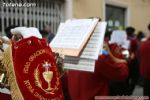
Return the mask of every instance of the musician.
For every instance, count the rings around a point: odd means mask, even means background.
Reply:
[[[99,56],[99,57],[95,64],[95,69],[94,73],[90,72],[79,71],[71,70],[68,71],[68,89],[70,96],[71,100],[95,100],[95,96],[105,96],[109,95],[109,89],[108,85],[110,80],[123,80],[127,78],[128,74],[128,70],[127,63],[122,54],[122,50],[118,45],[113,43],[113,44],[106,43],[104,44],[106,52]]]
[[[130,61],[130,51],[129,53],[130,42],[131,41],[127,40],[127,35],[125,31],[119,30],[114,30],[111,35],[110,41],[108,42],[113,43],[115,43],[122,48],[122,53],[128,62]],[[110,81],[110,86],[109,84],[110,91],[110,95],[128,95],[128,91],[129,85],[127,78],[126,80],[116,81],[117,80]]]
[[[12,100],[50,100],[55,99],[60,100],[64,100],[61,83],[60,80],[60,75],[59,75],[55,59],[53,54],[49,46],[46,41],[47,40],[42,39],[42,37],[37,28],[29,27],[31,28],[23,27],[17,27],[13,29],[12,28],[11,33],[13,33],[12,41],[12,45],[8,47],[4,53],[3,63],[7,70],[8,75],[9,77],[8,79],[10,87],[11,92]]]
[[[132,95],[132,94],[134,90],[136,85],[139,78],[139,65],[137,53],[138,49],[138,43],[134,33],[135,32],[135,28],[133,27],[128,27],[126,28],[127,38],[130,43],[129,45],[129,49],[128,49],[130,54],[129,59],[130,59],[129,64],[129,76],[128,80],[129,82],[129,86],[128,95]]]
[[[3,53],[5,50],[10,44],[10,42],[8,38],[4,36],[2,37],[0,37],[0,99],[3,100],[11,100],[10,89],[8,83],[8,78],[6,70],[1,61],[2,61],[3,57],[2,58]]]
[[[149,96],[150,99],[150,51],[149,53],[150,49],[150,46],[149,48],[150,42],[150,38],[147,39],[147,40],[142,43],[141,42],[140,53],[140,70],[141,74],[144,79],[144,96]],[[150,23],[148,26],[149,34],[150,32]]]

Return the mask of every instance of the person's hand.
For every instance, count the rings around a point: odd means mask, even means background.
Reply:
[[[108,43],[104,41],[103,48],[103,49],[108,50],[109,50],[109,48]]]

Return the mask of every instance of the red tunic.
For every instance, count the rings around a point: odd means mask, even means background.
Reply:
[[[146,79],[150,79],[150,37],[149,39],[141,44],[140,51],[140,71],[142,76]]]
[[[96,63],[95,71],[94,73],[78,71],[69,71],[68,74],[68,86],[71,99],[72,100],[94,100],[94,97],[97,96],[104,96],[108,95],[108,81],[111,80],[122,80],[126,78],[127,78],[128,74],[128,69],[127,65],[122,63],[123,64],[113,62],[109,56],[100,56],[97,62]]]
[[[11,95],[3,93],[0,92],[0,100],[12,100],[11,97]]]
[[[132,52],[136,54],[138,48],[138,44],[137,40],[133,38],[134,39],[130,39],[130,49],[129,47],[130,52]]]

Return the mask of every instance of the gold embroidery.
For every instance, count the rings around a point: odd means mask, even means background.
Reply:
[[[37,86],[41,89],[47,94],[54,94],[55,91],[58,90],[59,82],[59,78],[56,78],[56,83],[54,87],[55,88],[51,88],[51,86],[49,85],[51,85],[50,81],[51,81],[53,76],[53,72],[51,71],[46,71],[42,73],[44,74],[42,74],[44,79],[48,82],[48,87],[49,88],[45,89],[42,87],[42,83],[39,76],[40,74],[39,68],[38,70],[39,65],[38,65],[34,72],[35,83],[36,85]]]
[[[30,56],[28,60],[29,60],[29,61],[25,63],[23,71],[25,74],[28,74],[29,69],[31,62],[33,62],[35,58],[45,53],[46,51],[44,49],[40,49],[42,50],[39,50],[34,53]]]
[[[41,100],[48,100],[48,99],[44,97],[37,92],[36,93],[35,91],[34,96],[40,99]]]
[[[25,80],[24,83],[30,92],[33,94],[34,90],[29,81],[30,80]]]
[[[29,69],[30,63],[31,62],[26,62],[24,66],[25,66],[23,70],[23,72],[27,74]]]
[[[12,50],[10,45],[5,51],[3,57],[5,59],[2,60],[2,64],[5,66],[8,73],[7,72],[8,76],[8,81],[10,85],[11,94],[12,100],[24,100],[19,88],[17,83],[14,69],[12,58]]]

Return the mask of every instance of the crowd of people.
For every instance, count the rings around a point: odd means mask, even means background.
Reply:
[[[135,33],[136,31],[134,27],[128,27],[124,30],[115,30],[106,35],[105,39],[104,44],[102,55],[101,56],[100,54],[98,59],[95,63],[95,69],[94,73],[81,71],[71,70],[66,70],[61,78],[61,82],[64,96],[65,100],[94,100],[96,96],[116,96],[121,95],[119,96],[126,95],[130,96],[132,95],[136,85],[138,85],[142,86],[144,90],[143,95],[146,96],[150,97],[150,61],[149,63],[150,56],[150,52],[149,54],[150,48],[150,39],[146,38],[145,34],[141,31],[139,31],[136,35]],[[39,32],[43,35],[41,36],[46,39],[49,44],[55,36],[51,31],[50,23],[43,28],[44,29]],[[6,36],[10,39],[15,38],[15,40],[18,40],[24,38],[21,36],[13,37],[10,30],[18,26],[12,26],[5,29]],[[148,26],[149,34],[150,32],[150,23]]]
[[[106,35],[105,39],[104,46],[103,54],[99,56],[99,59],[97,60],[94,73],[92,73],[80,71],[69,70],[66,75],[67,85],[68,90],[67,93],[71,100],[93,100],[95,96],[125,96],[132,96],[136,86],[138,85],[144,88],[143,96],[150,96],[150,94],[149,89],[150,91],[149,82],[149,75],[150,75],[148,66],[150,66],[148,61],[150,56],[149,55],[149,39],[146,38],[145,34],[141,31],[139,31],[136,35],[135,31],[136,31],[134,27],[128,27],[124,30],[115,30],[109,34],[110,36]],[[148,27],[149,33],[150,31],[150,25],[149,23]]]

